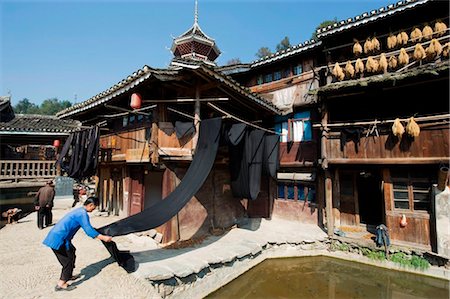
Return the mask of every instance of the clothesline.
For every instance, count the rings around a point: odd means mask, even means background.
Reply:
[[[395,119],[392,119],[388,120],[379,120],[358,122],[338,123],[328,124],[324,126],[325,125],[319,124],[313,124],[313,127],[342,127],[351,126],[366,125],[383,124],[394,123]],[[444,114],[442,115],[436,115],[430,116],[416,117],[413,119],[417,122],[429,121],[434,120],[441,120],[450,119],[450,114]],[[402,118],[398,120],[405,122],[409,120],[409,118]]]
[[[228,112],[225,111],[211,103],[208,103],[209,106],[225,115],[226,116],[230,118],[232,118],[238,121],[246,124],[255,128],[271,133],[278,135],[284,135],[286,134],[276,132],[262,127],[246,121],[233,115]]]

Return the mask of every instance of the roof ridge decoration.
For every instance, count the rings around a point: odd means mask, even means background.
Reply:
[[[335,33],[343,31],[359,25],[368,23],[384,17],[392,15],[401,11],[415,7],[426,3],[432,0],[402,0],[397,2],[378,9],[371,10],[370,12],[365,12],[352,18],[348,18],[344,20],[339,21],[325,27],[317,29],[316,31],[318,39],[320,39],[323,37],[331,35]]]
[[[194,21],[193,25],[185,32],[178,37],[174,38],[171,50],[176,58],[184,58],[199,61],[205,61],[215,65],[214,60],[222,53],[217,46],[215,40],[203,32],[198,23],[198,1],[195,0]]]

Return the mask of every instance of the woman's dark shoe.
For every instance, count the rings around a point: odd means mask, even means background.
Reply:
[[[57,285],[56,287],[55,285],[55,291],[70,291],[76,288],[76,286],[68,285],[68,286],[64,288],[65,287],[61,287]]]

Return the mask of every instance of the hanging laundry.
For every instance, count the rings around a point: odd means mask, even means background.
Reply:
[[[195,134],[196,130],[193,122],[184,122],[176,121],[175,124],[175,130],[177,138],[180,139],[186,136],[188,136],[194,134]]]
[[[242,139],[245,135],[245,130],[246,132],[247,125],[243,123],[239,123],[235,124],[232,124],[231,127],[230,126],[226,135],[228,142],[229,142],[233,145],[236,145],[240,143]]]
[[[356,153],[358,153],[361,136],[364,130],[364,128],[360,127],[356,127],[352,128],[348,128],[342,129],[340,136],[340,145],[341,151],[344,151],[344,148],[347,142],[352,141],[354,142],[355,148]]]
[[[263,164],[263,169],[265,174],[269,175],[276,180],[278,170],[280,165],[279,160],[279,139],[280,139],[278,135],[265,135],[264,140]]]

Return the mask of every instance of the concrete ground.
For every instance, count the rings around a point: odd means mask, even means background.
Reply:
[[[32,213],[15,224],[7,225],[0,230],[0,298],[7,298],[160,298],[161,295],[149,281],[177,276],[182,277],[198,272],[212,262],[217,263],[223,262],[261,250],[261,245],[270,242],[274,243],[312,241],[327,238],[317,226],[307,225],[275,219],[271,221],[264,220],[250,221],[241,228],[235,228],[221,236],[209,237],[201,244],[190,248],[176,249],[160,249],[153,239],[145,236],[139,237],[133,234],[114,238],[119,248],[130,250],[139,264],[138,270],[132,274],[128,274],[113,261],[100,241],[89,238],[81,229],[72,242],[77,249],[76,253],[77,257],[75,274],[81,273],[81,278],[71,284],[78,286],[74,291],[55,292],[54,287],[60,275],[61,267],[52,251],[41,243],[50,229],[38,230],[36,223],[36,213]],[[72,198],[66,198],[55,201],[54,222],[58,221],[66,213],[71,210]],[[94,211],[90,221],[95,228],[118,220],[118,217],[96,216]]]

